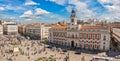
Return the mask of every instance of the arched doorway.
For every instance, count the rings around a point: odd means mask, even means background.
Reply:
[[[71,41],[71,47],[74,47],[74,41]]]

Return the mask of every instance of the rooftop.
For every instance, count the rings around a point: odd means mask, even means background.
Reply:
[[[67,27],[67,25],[55,25],[53,26],[52,27],[52,28],[61,29],[63,29]]]
[[[81,29],[109,29],[106,25],[106,27],[98,25],[83,25],[82,24]]]

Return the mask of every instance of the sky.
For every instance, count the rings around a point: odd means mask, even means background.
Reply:
[[[93,19],[106,20],[110,22],[116,21],[120,21],[120,0],[0,0],[0,19],[3,20],[12,20],[23,23],[54,23],[60,21],[67,21],[69,22],[70,20],[70,16],[72,8],[73,9],[76,11],[77,19]]]

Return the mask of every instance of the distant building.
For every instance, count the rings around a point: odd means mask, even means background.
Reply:
[[[18,26],[15,24],[8,24],[4,25],[4,34],[9,35],[17,35],[18,33]]]
[[[56,24],[65,25],[68,23],[64,21],[60,21]]]
[[[18,25],[13,21],[2,21],[1,23],[3,27],[3,33],[6,35],[17,35],[18,33]]]
[[[97,25],[106,26],[108,24],[106,20],[102,20],[94,19],[88,19],[88,21],[87,22],[92,25]]]
[[[73,11],[72,9],[72,13],[70,18],[71,20],[70,24],[66,25],[57,25],[53,27],[50,29],[49,40],[52,44],[53,43],[61,45],[68,46],[72,48],[78,48],[89,49],[94,50],[92,49],[96,50],[100,50],[105,51],[109,50],[110,46],[110,32],[109,27],[105,27],[98,25],[85,25],[77,24],[77,19],[75,13],[74,9]]]
[[[112,22],[111,25],[112,28],[120,28],[120,22]]]
[[[0,23],[3,25],[10,24],[16,24],[16,22],[12,21],[6,21],[2,20]]]
[[[77,24],[84,24],[84,21],[82,20],[77,20]]]
[[[40,24],[33,24],[31,25],[27,25],[25,28],[25,32],[26,36],[28,36],[32,39],[38,39],[42,40],[43,39],[48,39],[49,34],[49,30],[51,27]]]
[[[3,35],[3,27],[4,26],[0,25],[0,35]]]
[[[120,28],[112,28],[112,34],[113,40],[112,40],[115,44],[116,46],[114,47],[118,47],[117,48],[120,52]]]
[[[23,25],[19,25],[18,27],[18,31],[21,35],[25,35],[25,27],[27,26]]]

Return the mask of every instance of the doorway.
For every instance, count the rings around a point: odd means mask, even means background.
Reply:
[[[71,41],[71,47],[74,47],[74,41]]]

